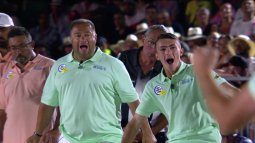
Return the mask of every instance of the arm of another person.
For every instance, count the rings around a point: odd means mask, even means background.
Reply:
[[[138,132],[138,131],[142,125],[143,124],[147,122],[148,123],[147,117],[141,116],[139,114],[135,113],[132,119],[127,125],[125,129],[124,134],[122,139],[122,143],[132,143],[134,140]],[[148,142],[156,142],[153,140],[149,141]],[[145,141],[146,143],[147,143],[147,141]]]
[[[141,125],[143,136],[143,140],[144,138],[146,143],[152,142],[155,142],[156,140],[153,134],[149,124],[148,121],[149,120],[142,120],[144,121],[140,124],[143,124]],[[138,101],[140,100],[137,100],[129,104],[129,107],[133,115],[135,115],[135,112],[140,102]],[[135,133],[137,134],[137,130]]]
[[[42,134],[44,130],[49,124],[51,120],[52,115],[54,111],[55,107],[49,106],[45,104],[41,103],[39,108],[38,113],[36,128],[35,132],[40,135],[42,135]],[[35,134],[31,136],[27,139],[27,143],[39,143],[40,139],[40,136],[39,136]]]
[[[207,103],[208,107],[210,111],[214,117],[218,122],[220,126],[222,134],[229,134],[234,132],[238,128],[244,125],[252,118],[255,112],[255,99],[251,95],[251,94],[246,86],[240,92],[232,91],[233,94],[238,93],[240,94],[229,98],[228,93],[220,88],[228,86],[229,85],[224,84],[220,87],[217,86],[211,74],[211,70],[212,70],[217,58],[215,51],[208,51],[208,49],[197,49],[194,53],[193,60],[195,65],[194,67],[197,78]]]
[[[54,121],[53,128],[49,131],[45,133],[42,137],[41,141],[45,143],[56,143],[58,140],[60,134],[59,130],[58,126],[59,128],[60,122],[60,112],[59,107],[56,107],[55,110],[56,112],[54,112],[54,114],[56,113],[56,116],[55,114],[54,116],[55,120]]]
[[[137,108],[139,104],[140,103],[135,89],[133,86],[132,82],[128,73],[123,63],[118,61],[117,61],[115,66],[114,67],[115,70],[113,72],[115,79],[114,86],[118,93],[120,97],[122,102],[127,103],[129,103],[129,107],[133,114],[134,115]],[[146,119],[146,121],[142,123],[143,137],[148,143],[153,141],[155,138],[153,135],[148,122]],[[126,140],[122,140],[125,141],[126,143]],[[128,140],[130,140],[129,138]]]

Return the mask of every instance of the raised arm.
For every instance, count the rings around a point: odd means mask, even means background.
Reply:
[[[220,125],[221,130],[222,134],[230,134],[236,129],[244,125],[252,118],[255,112],[255,99],[251,95],[247,87],[244,87],[240,92],[233,90],[222,90],[223,86],[229,86],[227,85],[217,86],[211,74],[213,66],[217,60],[217,55],[216,51],[209,49],[197,49],[194,53],[193,60],[194,64],[194,68],[196,75],[204,96],[206,100],[209,110]],[[234,94],[238,93],[238,95],[234,95]],[[233,96],[229,96],[231,93]]]

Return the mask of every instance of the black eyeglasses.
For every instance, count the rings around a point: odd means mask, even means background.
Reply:
[[[20,51],[27,49],[32,42],[27,42],[29,43],[22,44],[18,46],[10,46],[10,50],[15,51],[19,50]]]

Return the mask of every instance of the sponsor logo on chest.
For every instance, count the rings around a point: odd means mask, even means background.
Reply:
[[[61,64],[60,66],[59,64],[58,71],[58,72],[63,73],[65,73],[69,71],[69,70],[65,64]]]
[[[14,73],[11,71],[7,72],[7,74],[5,76],[6,79],[13,79],[14,77]]]
[[[154,87],[154,93],[158,96],[165,96],[167,94],[166,90],[161,87],[161,86],[158,85]]]

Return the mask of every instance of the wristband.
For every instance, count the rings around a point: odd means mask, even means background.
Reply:
[[[40,134],[35,131],[34,134],[36,136],[41,137],[43,135],[41,134]]]

